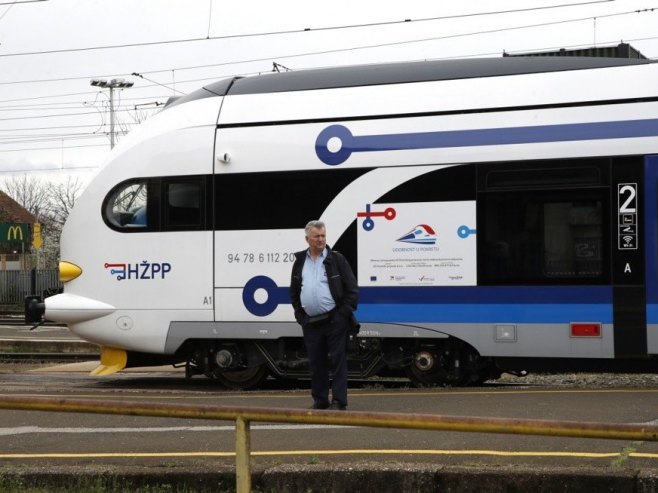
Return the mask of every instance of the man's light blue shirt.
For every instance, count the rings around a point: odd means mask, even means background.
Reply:
[[[317,259],[313,260],[308,249],[302,272],[301,303],[304,310],[309,316],[316,316],[331,311],[336,305],[331,294],[325,267],[323,263],[328,253],[327,247]]]

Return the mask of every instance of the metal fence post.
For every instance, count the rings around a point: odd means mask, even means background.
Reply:
[[[28,293],[32,295],[36,294],[37,274],[37,270],[38,269],[34,268],[30,270],[30,293]]]
[[[251,493],[251,478],[250,455],[250,424],[248,420],[238,415],[236,418],[236,493]]]

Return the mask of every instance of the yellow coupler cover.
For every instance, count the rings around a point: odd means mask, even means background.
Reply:
[[[100,365],[91,372],[91,376],[104,376],[113,374],[125,368],[127,363],[127,354],[125,350],[102,346],[101,349]]]

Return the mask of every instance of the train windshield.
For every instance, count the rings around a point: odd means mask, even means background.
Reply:
[[[120,184],[109,196],[105,208],[105,219],[112,225],[119,228],[147,228],[147,218],[146,209],[148,193],[148,189],[146,180],[143,181],[136,181]]]

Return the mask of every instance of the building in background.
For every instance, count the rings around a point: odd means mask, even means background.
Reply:
[[[35,216],[25,209],[4,192],[0,191],[0,271],[11,270],[21,270],[30,268],[27,260],[31,252],[33,240],[33,229],[36,222]]]

